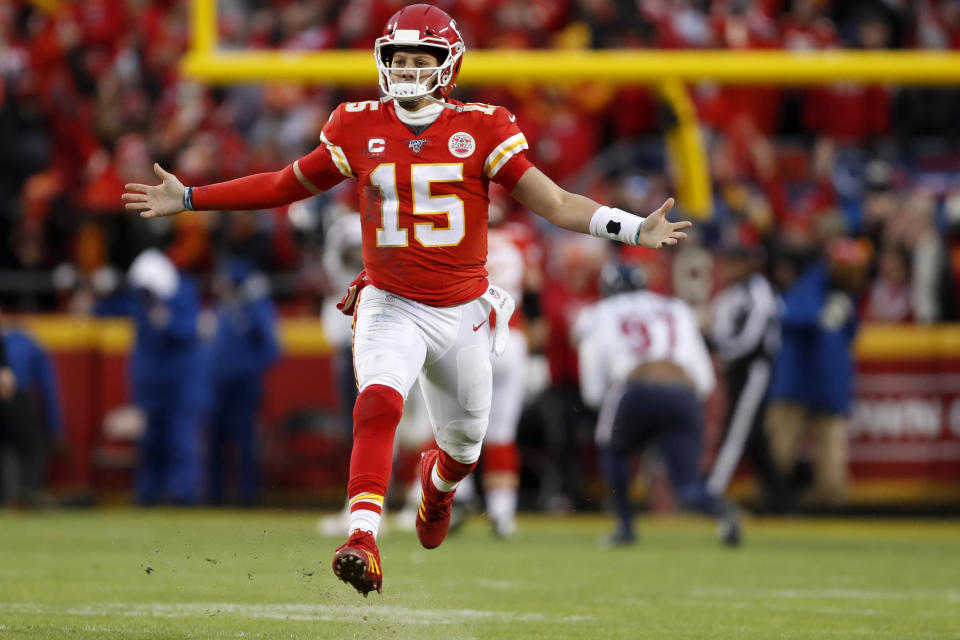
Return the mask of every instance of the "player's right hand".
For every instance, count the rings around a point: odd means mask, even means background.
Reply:
[[[139,211],[141,217],[146,218],[176,215],[184,210],[183,204],[185,188],[177,177],[161,168],[159,164],[155,163],[154,168],[155,174],[162,180],[161,184],[155,186],[133,183],[125,185],[125,191],[122,196],[126,210]]]

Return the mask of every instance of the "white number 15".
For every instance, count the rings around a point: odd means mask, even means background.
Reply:
[[[456,246],[463,240],[465,233],[465,211],[463,201],[456,195],[431,195],[431,182],[463,182],[463,163],[449,164],[428,164],[412,165],[410,180],[412,199],[412,211],[414,215],[446,214],[448,221],[446,228],[438,228],[431,222],[414,223],[414,238],[424,247]],[[377,229],[377,246],[393,247],[408,246],[408,229],[399,227],[399,200],[397,186],[396,164],[380,164],[370,175],[370,182],[381,190],[381,227]]]

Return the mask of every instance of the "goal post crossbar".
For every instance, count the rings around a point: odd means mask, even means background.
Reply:
[[[458,84],[462,86],[499,85],[506,83],[527,83],[565,85],[594,82],[622,85],[654,84],[665,81],[698,82],[745,85],[807,85],[848,82],[901,85],[960,85],[960,54],[916,51],[890,52],[820,52],[799,54],[786,51],[740,52],[720,51],[660,51],[474,50],[465,57]],[[366,86],[377,81],[372,53],[361,51],[228,51],[191,49],[182,64],[186,75],[214,84],[246,82],[310,81],[339,86]],[[194,38],[193,42],[210,42],[204,34]]]
[[[898,85],[960,85],[960,53],[933,51],[860,51],[840,50],[805,52],[778,50],[750,51],[707,50],[471,50],[464,60],[458,86],[520,85],[524,84],[573,85],[592,82],[619,85],[649,85],[678,115],[676,126],[666,134],[666,142],[671,159],[671,173],[677,188],[678,204],[694,218],[709,219],[712,206],[709,174],[701,131],[683,85],[695,82],[711,82],[719,84],[796,86],[851,82]],[[313,82],[331,86],[377,86],[376,71],[371,51],[335,50],[318,52],[283,50],[224,50],[218,48],[217,0],[190,0],[190,46],[180,65],[187,76],[210,84],[232,84],[266,82]]]

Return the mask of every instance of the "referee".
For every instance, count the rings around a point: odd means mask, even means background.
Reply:
[[[723,495],[744,452],[748,453],[755,470],[764,485],[768,506],[776,510],[784,509],[783,481],[779,476],[770,453],[763,426],[772,362],[779,345],[780,330],[778,297],[767,279],[759,270],[762,259],[762,250],[736,246],[723,249],[720,258],[720,278],[727,286],[717,294],[712,305],[711,343],[724,366],[728,399],[728,408],[724,425],[724,435],[707,482],[708,488],[713,495]]]

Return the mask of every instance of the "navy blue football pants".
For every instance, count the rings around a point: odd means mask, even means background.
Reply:
[[[638,453],[651,443],[655,443],[666,466],[670,484],[675,498],[682,508],[718,517],[723,513],[723,500],[709,494],[700,472],[700,462],[702,454],[704,421],[702,402],[691,389],[682,386],[659,384],[643,381],[635,381],[627,384],[615,412],[609,441],[598,443],[601,466],[612,491],[615,509],[623,531],[632,533],[633,510],[629,498],[629,456]]]

